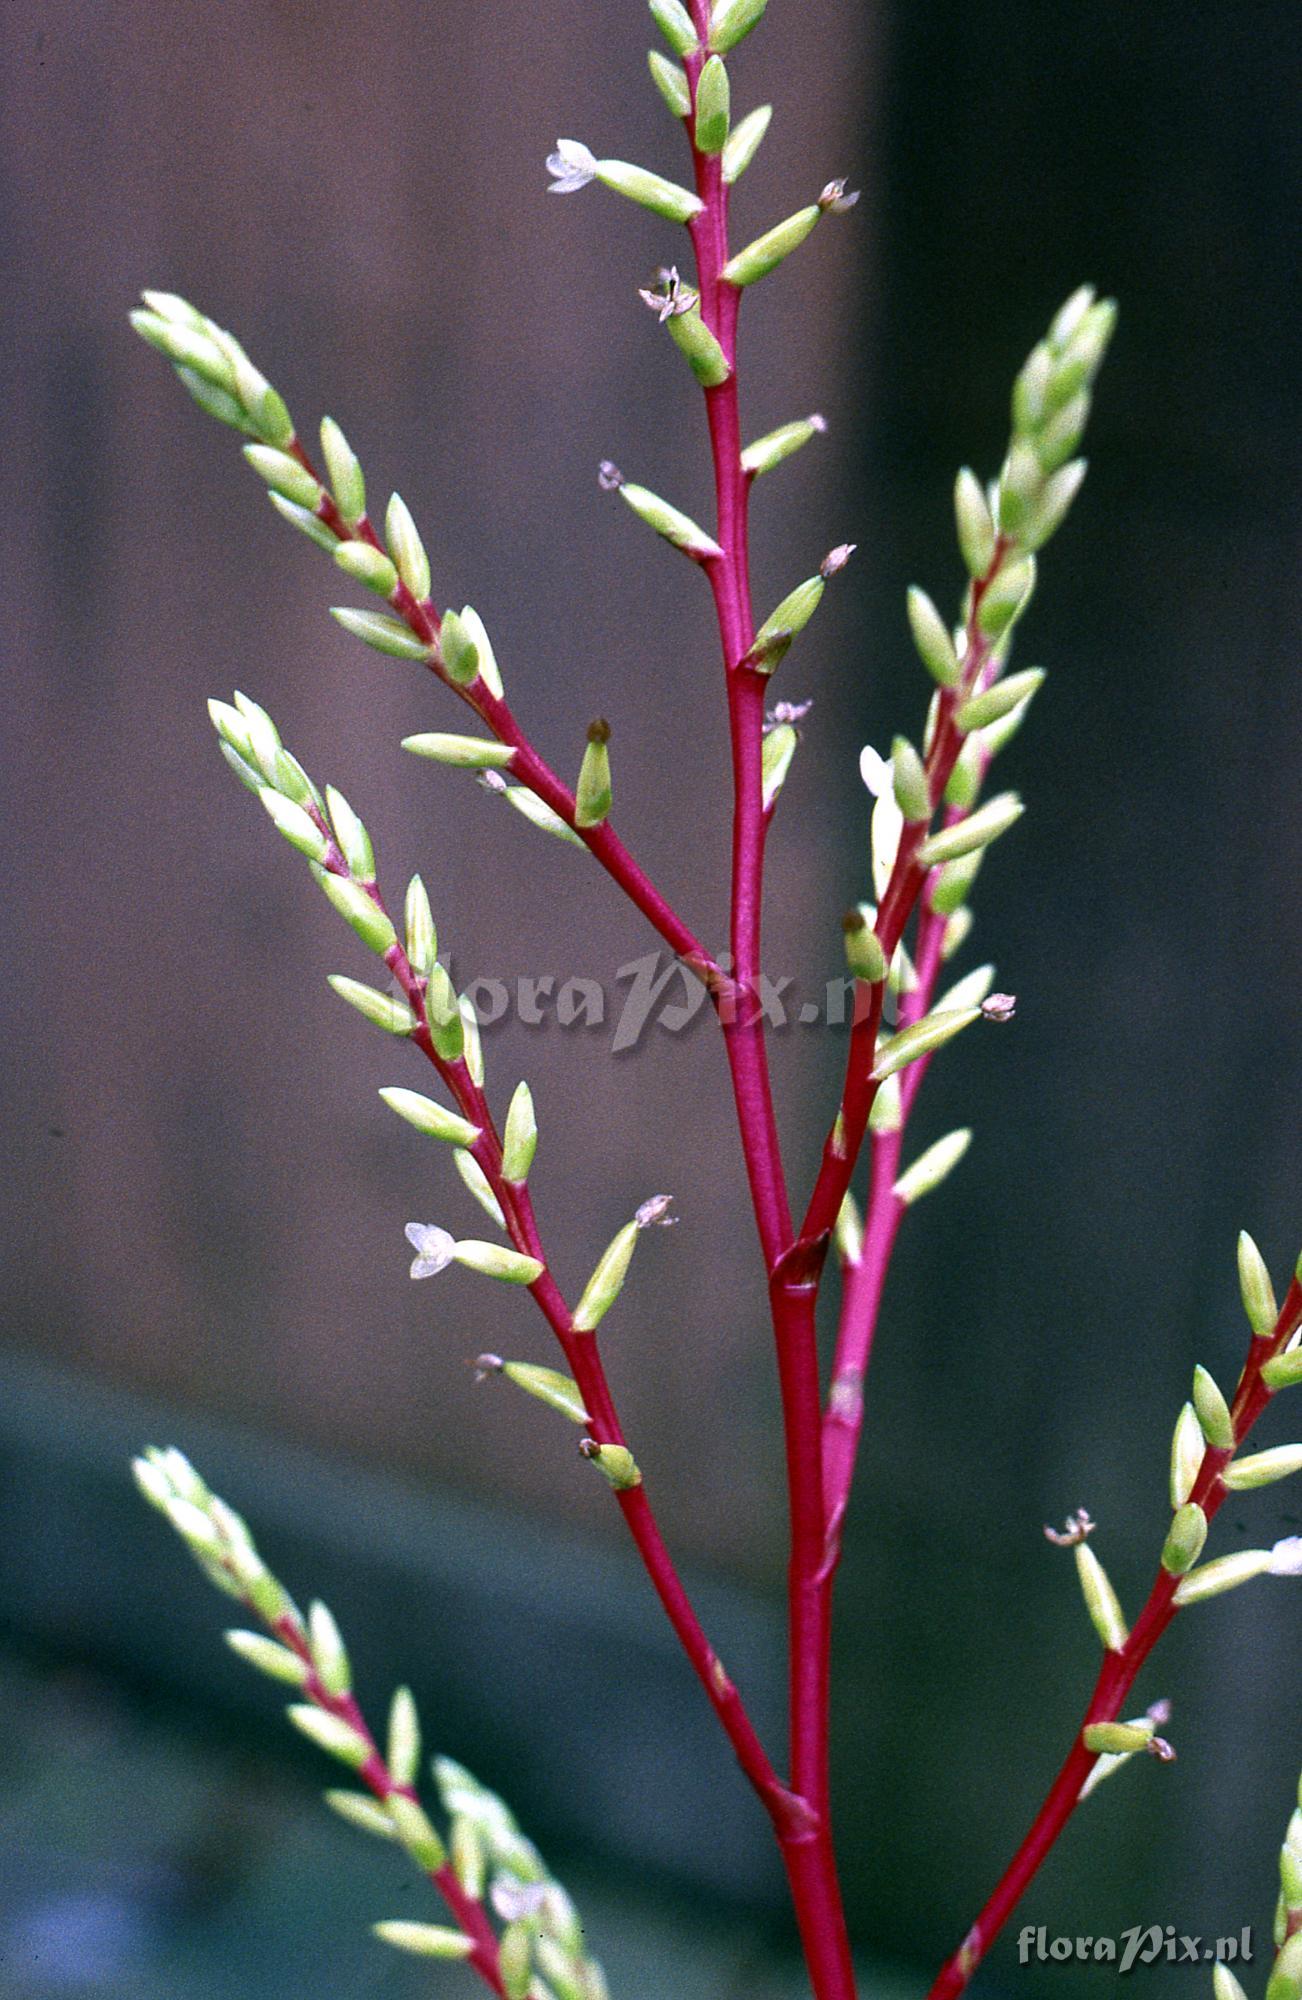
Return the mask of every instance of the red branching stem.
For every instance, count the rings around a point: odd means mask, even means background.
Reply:
[[[696,191],[704,206],[691,223],[702,319],[718,341],[729,369],[728,378],[704,391],[716,491],[716,539],[723,554],[705,563],[715,601],[729,710],[734,791],[730,939],[736,1004],[721,1017],[743,1152],[761,1247],[769,1277],[783,1418],[791,1530],[788,1587],[791,1788],[803,1806],[804,1826],[778,1833],[811,1981],[818,2000],[853,2000],[855,1985],[831,1835],[828,1758],[830,1601],[820,1582],[824,1558],[820,1384],[814,1315],[815,1288],[808,1273],[791,1268],[792,1222],[771,1095],[763,1010],[759,997],[764,852],[768,818],[763,809],[761,756],[767,677],[745,661],[755,635],[749,572],[748,525],[749,482],[743,468],[737,377],[738,289],[721,276],[728,259],[728,194],[719,157],[705,154],[694,144],[694,112],[685,122],[692,145]],[[694,0],[693,16],[703,43],[709,33],[707,0]],[[685,62],[693,103],[704,58],[700,52]]]
[[[510,772],[563,819],[585,844],[641,913],[687,967],[703,980],[717,1006],[733,986],[711,955],[679,917],[607,823],[591,828],[576,826],[574,794],[564,786],[529,741],[506,701],[494,695],[481,678],[465,687],[450,680],[435,652],[426,663],[437,678],[476,713],[499,741],[516,749]],[[360,540],[383,553],[383,543],[366,516],[351,524],[345,521],[300,441],[293,441],[290,454],[323,486],[324,496],[317,513],[321,521],[341,541]],[[417,600],[405,584],[400,582],[388,602],[392,609],[425,644],[436,648],[441,623],[440,614],[431,599]]]
[[[264,1621],[275,1638],[302,1661],[307,1670],[302,1692],[312,1704],[348,1725],[367,1747],[365,1758],[356,1770],[359,1778],[382,1804],[399,1795],[419,1804],[418,1794],[413,1786],[396,1782],[377,1746],[359,1704],[351,1692],[332,1694],[320,1680],[307,1639],[297,1618],[288,1614]],[[442,1897],[461,1932],[472,1940],[473,1949],[465,1961],[495,1994],[505,2000],[506,1989],[501,1977],[497,1936],[481,1903],[466,1891],[452,1866],[446,1862],[424,1872]],[[245,1607],[255,1616],[262,1616],[246,1596]]]
[[[944,1963],[927,2000],[954,2000],[962,1991],[1072,1815],[1097,1756],[1085,1748],[1082,1731],[1092,1724],[1115,1720],[1142,1666],[1180,1607],[1173,1601],[1179,1579],[1161,1568],[1124,1648],[1107,1653],[1076,1737],[1021,1846],[957,1951]],[[1273,1333],[1253,1339],[1231,1410],[1237,1447],[1242,1443],[1271,1396],[1261,1379],[1262,1364],[1283,1349],[1302,1321],[1302,1285],[1295,1279],[1286,1295]],[[1220,1476],[1235,1453],[1207,1446],[1190,1498],[1212,1519],[1229,1492]]]

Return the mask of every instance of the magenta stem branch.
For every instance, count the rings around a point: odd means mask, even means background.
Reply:
[[[957,1951],[944,1963],[927,2000],[953,2000],[961,1993],[1075,1810],[1084,1783],[1097,1759],[1084,1745],[1083,1730],[1093,1724],[1115,1720],[1142,1666],[1179,1609],[1174,1600],[1179,1579],[1162,1568],[1124,1647],[1107,1653],[1079,1731],[1021,1846]],[[1207,1447],[1190,1497],[1211,1520],[1229,1492],[1221,1475],[1268,1402],[1269,1392],[1260,1380],[1263,1363],[1282,1350],[1302,1322],[1302,1284],[1292,1282],[1271,1336],[1253,1339],[1231,1411],[1236,1444],[1232,1451]]]

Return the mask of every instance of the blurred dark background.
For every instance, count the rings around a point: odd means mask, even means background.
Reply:
[[[351,1638],[371,1707],[409,1676],[437,1742],[504,1789],[586,1903],[622,2000],[799,1992],[766,1836],[598,1492],[544,1412],[471,1381],[477,1349],[552,1359],[526,1301],[458,1273],[412,1288],[402,1223],[476,1221],[445,1163],[375,1106],[376,1085],[420,1079],[328,993],[323,975],[366,964],[214,754],[202,699],[239,685],[266,703],[309,770],[340,783],[376,832],[391,893],[421,867],[458,975],[616,977],[651,941],[602,876],[455,775],[403,756],[401,734],[458,724],[436,687],[360,649],[323,615],[348,589],[271,515],[236,450],[124,327],[141,284],[180,289],[237,332],[310,433],[322,408],[344,422],[380,499],[398,484],[424,528],[443,596],[482,610],[519,713],[564,772],[594,712],[613,721],[620,830],[707,940],[723,927],[728,771],[706,592],[595,485],[603,455],[704,516],[709,476],[698,401],[633,291],[677,244],[669,227],[601,193],[546,201],[542,161],[559,132],[678,173],[682,155],[642,66],[650,28],[639,5],[269,4],[10,0],[4,10],[6,823],[4,1346],[0,1356],[0,1996],[402,1994],[429,1986],[369,1947],[366,1922],[417,1907],[419,1888],[314,1807],[321,1762],[285,1742],[272,1692],[224,1657],[221,1608],[125,1484],[125,1454],[149,1437],[181,1444],[250,1518],[293,1589],[326,1595]],[[1166,1444],[1195,1359],[1231,1384],[1243,1350],[1233,1238],[1250,1227],[1282,1282],[1302,1238],[1302,797],[1292,432],[1295,10],[1260,5],[774,4],[733,65],[736,106],[773,99],[774,129],[736,198],[738,242],[848,172],[865,199],[747,303],[744,362],[749,433],[821,407],[831,435],[757,489],[756,581],[762,611],[842,538],[860,548],[775,690],[816,700],[773,838],[768,964],[814,988],[839,970],[838,913],[867,886],[859,745],[918,727],[925,694],[901,615],[908,582],[957,599],[948,492],[957,464],[997,469],[1012,374],[1064,295],[1089,278],[1123,303],[1090,434],[1091,479],[1047,561],[1018,658],[1053,672],[1006,764],[1031,810],[981,875],[970,964],[993,955],[1018,1022],[958,1046],[926,1086],[916,1143],[970,1121],[978,1140],[956,1179],[909,1222],[889,1288],[838,1618],[837,1776],[847,1887],[870,1992],[914,1991],[971,1918],[1055,1770],[1093,1676],[1095,1641],[1042,1524],[1086,1503],[1125,1603],[1141,1602],[1164,1530]],[[761,1718],[779,1731],[783,1516],[771,1356],[719,1045],[707,1023],[611,1060],[610,1033],[512,1023],[486,1037],[495,1102],[528,1074],[543,1124],[535,1187],[554,1264],[569,1290],[639,1199],[672,1188],[682,1225],[645,1243],[604,1346],[664,1523]],[[1023,1919],[1072,1935],[1156,1922],[1212,1936],[1252,1924],[1266,1956],[1277,1848],[1301,1760],[1297,1590],[1266,1581],[1180,1621],[1141,1687],[1173,1698],[1177,1764],[1127,1771],[1081,1814],[1024,1903]],[[773,1046],[793,1187],[806,1188],[840,1072],[839,1037],[792,1027]],[[1281,1486],[1224,1509],[1218,1551],[1297,1531],[1300,1502]],[[986,1991],[1086,1992],[1099,1970],[1019,1966],[1007,1940],[981,1976]],[[1135,1988],[1188,1993],[1205,1973],[1155,1967]]]

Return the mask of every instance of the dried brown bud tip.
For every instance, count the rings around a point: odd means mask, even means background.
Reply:
[[[843,930],[847,936],[855,935],[867,928],[865,916],[860,908],[853,907],[844,914],[842,921]]]
[[[612,461],[602,460],[598,472],[598,482],[601,489],[607,492],[618,491],[626,482],[621,470]]]
[[[604,744],[610,740],[611,732],[611,727],[608,721],[598,716],[587,728],[587,741],[594,744]]]
[[[986,1019],[999,1023],[1005,1023],[1014,1017],[1016,1009],[1016,996],[1005,993],[995,993],[988,996],[981,1006],[981,1010]]]
[[[578,1447],[579,1455],[588,1460],[599,1458],[602,1446],[594,1437],[586,1436],[579,1443]]]
[[[1096,1525],[1086,1509],[1081,1508],[1068,1515],[1061,1532],[1046,1525],[1044,1529],[1045,1537],[1054,1545],[1060,1547],[1074,1547],[1086,1540]]]
[[[830,579],[844,568],[857,548],[857,544],[842,544],[830,551],[820,564],[819,573],[824,580]]]

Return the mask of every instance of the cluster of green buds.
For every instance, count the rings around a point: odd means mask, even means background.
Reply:
[[[462,1889],[476,1900],[485,1897],[504,1926],[498,1941],[498,1970],[508,2000],[608,2000],[608,1987],[599,1963],[585,1952],[585,1930],[569,1895],[551,1874],[536,1847],[522,1833],[515,1818],[502,1800],[452,1759],[438,1757],[433,1764],[435,1780],[449,1824],[449,1854]],[[413,1941],[393,1937],[393,1926],[377,1927],[388,1941],[419,1949]]]
[[[250,1667],[302,1696],[286,1709],[290,1723],[319,1749],[362,1779],[369,1789],[328,1788],[325,1803],[352,1827],[401,1847],[418,1868],[439,1883],[450,1869],[465,1898],[490,1907],[503,1926],[496,1942],[499,1978],[510,2000],[608,2000],[601,1967],[585,1953],[583,1928],[571,1900],[501,1799],[450,1759],[435,1758],[432,1769],[449,1828],[445,1839],[421,1805],[417,1792],[422,1756],[422,1733],[415,1701],[407,1687],[396,1690],[390,1705],[385,1752],[382,1756],[352,1695],[352,1667],[338,1624],[324,1603],[314,1602],[305,1618],[260,1556],[244,1521],[214,1494],[180,1451],[149,1448],[132,1466],[143,1497],[165,1515],[212,1583],[256,1614],[270,1632],[236,1628],[224,1635],[233,1652]],[[460,1927],[396,1919],[372,1926],[378,1939],[404,1952],[445,1961],[467,1960],[477,1942]]]
[[[1273,1939],[1277,1952],[1265,1987],[1265,2000],[1302,2000],[1302,1783],[1298,1784],[1297,1804],[1290,1818],[1279,1858],[1280,1888],[1273,1925]],[[1248,2000],[1244,1988],[1226,1964],[1217,1964],[1213,1971],[1214,2000]]]
[[[483,621],[472,606],[437,616],[431,601],[431,567],[424,543],[407,503],[395,492],[386,503],[382,536],[367,514],[367,484],[361,461],[335,418],[326,415],[319,429],[325,477],[319,476],[303,451],[283,399],[262,376],[233,337],[184,300],[170,293],[145,292],[145,306],[131,315],[133,326],[150,344],[169,357],[185,387],[207,412],[252,437],[244,456],[266,486],[271,502],[283,519],[329,555],[350,579],[385,600],[388,610],[333,605],[330,613],[344,629],[380,654],[434,666],[455,686],[468,688],[478,683],[499,701],[504,696],[501,673]]]

